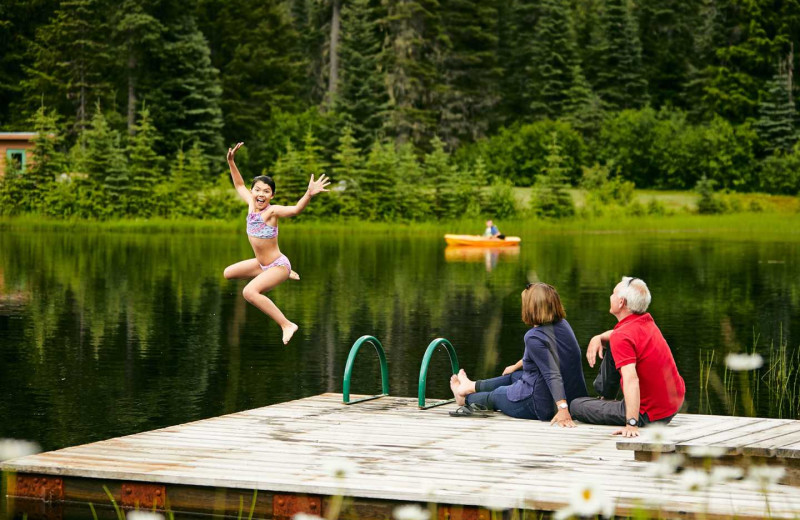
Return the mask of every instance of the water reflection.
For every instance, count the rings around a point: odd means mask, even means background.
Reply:
[[[495,268],[502,257],[504,261],[517,261],[519,256],[520,247],[503,247],[497,248],[465,246],[447,246],[444,251],[445,260],[448,262],[483,262],[487,272],[491,272]]]
[[[760,351],[783,338],[794,353],[800,343],[800,284],[797,243],[773,240],[649,235],[523,235],[523,246],[505,251],[473,252],[447,250],[439,235],[302,233],[287,225],[282,231],[282,247],[302,276],[301,282],[283,284],[270,294],[300,330],[289,346],[282,345],[279,327],[240,297],[244,282],[225,281],[222,268],[250,253],[242,234],[147,234],[3,232],[0,236],[0,417],[0,438],[31,439],[49,450],[326,392],[340,392],[342,373],[350,345],[363,334],[377,335],[387,350],[392,395],[415,396],[420,362],[428,342],[443,335],[457,348],[460,364],[477,378],[492,376],[520,358],[525,327],[520,318],[520,293],[531,273],[558,288],[577,336],[583,348],[592,335],[615,325],[608,312],[608,295],[622,274],[644,278],[653,293],[651,311],[671,346],[687,387],[687,410],[726,414],[726,402],[710,388],[707,400],[700,389],[700,360],[712,349],[720,361],[729,352],[751,349],[756,334]],[[358,358],[351,389],[353,393],[378,393],[380,376],[377,359],[366,355]],[[428,396],[447,397],[448,356],[436,353],[428,375]],[[768,392],[762,386],[756,405],[760,415],[773,413]],[[596,373],[585,367],[589,383]],[[719,361],[713,368],[721,376]]]

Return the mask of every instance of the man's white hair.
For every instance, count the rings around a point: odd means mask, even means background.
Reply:
[[[651,301],[651,294],[645,282],[639,278],[623,276],[621,281],[622,285],[619,296],[625,298],[628,309],[635,314],[641,314],[645,313]]]

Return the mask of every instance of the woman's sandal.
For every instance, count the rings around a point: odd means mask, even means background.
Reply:
[[[455,417],[489,417],[489,412],[488,408],[482,405],[478,404],[467,404],[457,408],[456,410],[449,412],[449,415]]]

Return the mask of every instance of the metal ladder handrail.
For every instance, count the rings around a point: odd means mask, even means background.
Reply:
[[[451,403],[456,399],[451,399],[437,402],[429,405],[425,405],[425,394],[427,374],[431,357],[437,346],[442,345],[446,348],[450,361],[453,374],[457,374],[459,371],[458,358],[455,350],[451,343],[446,338],[435,338],[428,346],[422,361],[420,369],[418,393],[418,404],[420,409],[426,409]]]
[[[377,399],[389,395],[389,390],[388,367],[385,352],[379,340],[373,336],[369,335],[365,335],[356,340],[351,349],[345,367],[343,383],[343,403],[348,405],[370,400]],[[369,342],[374,346],[379,358],[381,371],[382,389],[382,393],[352,401],[350,399],[350,381],[354,362],[356,355],[363,344]]]

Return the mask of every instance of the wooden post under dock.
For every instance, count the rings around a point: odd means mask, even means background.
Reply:
[[[637,461],[631,451],[616,448],[619,438],[610,435],[614,427],[580,425],[572,430],[553,427],[546,422],[511,419],[497,412],[487,417],[450,417],[454,404],[421,411],[413,398],[386,397],[349,406],[342,404],[340,394],[327,394],[8,461],[4,465],[10,518],[90,518],[90,502],[101,517],[115,517],[105,486],[119,505],[191,513],[212,513],[246,517],[287,519],[299,511],[323,516],[339,495],[348,497],[338,518],[368,520],[388,519],[396,506],[410,503],[437,504],[435,520],[490,520],[492,510],[507,510],[556,511],[570,504],[573,484],[588,481],[598,484],[615,505],[617,516],[631,516],[637,508],[646,507],[669,517],[735,518],[764,518],[767,505],[772,518],[797,518],[800,513],[800,486],[774,484],[766,494],[745,480],[713,484],[696,492],[688,489],[680,473],[663,477],[652,476],[653,462]],[[694,429],[715,416],[678,415],[666,431]],[[718,432],[730,418],[716,417]],[[784,434],[791,421],[778,424]]]

